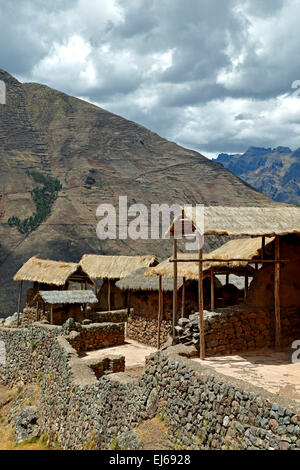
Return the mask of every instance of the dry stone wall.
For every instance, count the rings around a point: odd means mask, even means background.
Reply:
[[[128,338],[132,339],[145,344],[156,347],[157,346],[158,330],[158,323],[157,319],[149,318],[134,312],[130,316],[128,321],[127,334]],[[172,330],[172,325],[170,320],[161,320],[161,344],[163,344],[167,341],[168,337]]]
[[[126,322],[127,320],[127,309],[124,309],[120,310],[116,310],[100,312],[90,312],[89,315],[89,319],[91,319],[93,323],[102,323],[106,322],[119,323]]]
[[[49,442],[56,443],[63,449],[108,449],[121,433],[134,428],[138,423],[157,414],[166,422],[171,446],[175,448],[210,449],[300,449],[300,407],[298,402],[285,399],[243,382],[218,374],[210,368],[181,356],[188,353],[188,348],[181,345],[158,352],[147,360],[147,366],[138,380],[124,373],[115,373],[97,378],[92,368],[79,359],[77,353],[63,336],[61,327],[32,324],[28,328],[12,329],[0,328],[0,340],[5,342],[7,354],[6,365],[0,365],[0,381],[7,385],[37,382],[41,388],[41,401],[39,405],[42,432],[48,435]]]
[[[251,308],[243,305],[239,305],[222,309],[220,312],[204,312],[204,319],[206,354],[210,356],[222,355],[258,349],[265,347],[272,347],[274,344],[274,312],[267,310]],[[282,336],[282,341],[283,345],[290,346],[292,342],[300,337],[300,319],[299,310],[292,308],[286,309],[281,312]],[[193,314],[187,319],[180,319],[176,328],[180,342],[187,345],[194,344],[198,349],[199,345],[199,318],[198,314]]]
[[[79,331],[72,331],[67,339],[77,352],[89,351],[114,346],[118,346],[124,344],[125,340],[125,327],[124,323],[94,323],[87,325],[82,325]]]

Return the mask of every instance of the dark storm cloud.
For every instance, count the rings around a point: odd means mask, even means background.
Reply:
[[[290,103],[292,81],[300,79],[298,24],[300,5],[298,0],[109,0],[55,0],[51,2],[44,0],[12,0],[2,4],[0,12],[0,66],[23,80],[37,81],[96,103],[114,112],[136,121],[177,142],[210,153],[244,151],[247,145],[273,146],[282,144],[281,139],[291,147],[298,145],[300,110],[295,99]]]

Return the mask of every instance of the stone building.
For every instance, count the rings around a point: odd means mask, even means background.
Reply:
[[[159,317],[160,286],[158,277],[145,277],[145,271],[149,268],[140,268],[130,275],[116,282],[116,287],[127,294],[128,304],[130,311],[128,318],[127,337],[152,346],[164,343],[167,339],[172,327],[172,298],[173,284],[172,280],[165,278],[161,284],[161,288],[162,306],[160,318]],[[181,277],[178,281],[178,293],[181,297],[182,280]],[[160,329],[160,338],[157,337]]]
[[[80,265],[83,269],[97,285],[97,290],[98,302],[96,306],[97,310],[102,311],[117,310],[126,308],[128,304],[127,294],[115,286],[115,282],[131,274],[140,268],[155,266],[158,262],[157,258],[153,255],[129,256],[90,255],[86,254],[81,258]]]
[[[35,297],[36,309],[36,322],[44,318],[51,324],[61,325],[65,323],[68,318],[72,318],[77,321],[82,321],[88,317],[88,313],[87,308],[97,303],[97,298],[92,290],[88,289],[89,290],[57,290],[39,291]]]
[[[59,261],[40,259],[36,255],[27,261],[18,271],[15,275],[13,279],[20,283],[18,307],[18,312],[21,312],[21,299],[23,283],[28,282],[33,283],[32,287],[27,290],[26,295],[26,305],[23,311],[23,320],[28,322],[35,321],[38,314],[39,318],[45,312],[36,312],[37,306],[36,297],[39,291],[43,291],[60,290],[65,291],[80,284],[81,289],[87,289],[87,287],[94,287],[94,283],[86,272],[82,268],[79,264]]]
[[[300,207],[277,206],[271,207],[225,207],[215,206],[205,207],[200,215],[195,208],[184,208],[182,214],[173,221],[169,229],[169,233],[174,242],[174,256],[172,260],[174,280],[173,322],[177,323],[179,318],[177,292],[177,279],[181,264],[189,265],[198,271],[198,318],[191,318],[191,322],[179,322],[177,331],[186,341],[189,337],[200,350],[200,359],[204,359],[207,351],[209,355],[222,354],[252,350],[264,346],[280,348],[298,339],[300,309],[298,280],[299,276]],[[248,272],[245,272],[244,300],[238,304],[220,309],[215,309],[214,276],[222,267],[229,272],[238,269],[254,268],[253,279],[248,291]],[[232,241],[210,254],[204,255],[201,240],[209,235],[239,237],[245,238]],[[177,253],[177,232],[186,236],[195,235],[199,241],[199,251],[195,254],[182,255]],[[204,312],[204,279],[208,270],[210,271],[212,300],[210,312]],[[191,222],[188,231],[184,230],[187,219]],[[172,329],[175,340],[176,330]]]

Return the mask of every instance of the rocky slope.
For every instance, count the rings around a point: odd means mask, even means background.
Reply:
[[[300,204],[300,148],[293,152],[289,147],[278,147],[274,149],[266,148],[251,147],[243,154],[235,154],[231,155],[224,153],[221,154],[213,161],[221,163],[230,171],[244,180],[276,201],[295,204]]]
[[[170,254],[171,246],[169,241],[98,240],[95,231],[97,222],[96,209],[100,203],[117,204],[119,195],[128,195],[128,204],[135,202],[149,205],[153,203],[196,203],[234,205],[263,205],[272,203],[269,199],[226,170],[220,163],[212,162],[198,153],[181,147],[136,124],[93,105],[42,85],[31,83],[22,84],[9,74],[0,70],[0,79],[5,81],[7,89],[7,104],[0,107],[0,313],[7,315],[16,309],[17,296],[15,283],[10,279],[23,262],[33,255],[38,254],[42,257],[78,261],[84,253],[124,254],[153,253],[164,258]],[[8,224],[10,217],[27,218],[36,212],[31,192],[38,185],[30,175],[33,170],[60,180],[62,186],[47,218],[36,230],[30,233],[20,233],[17,228]]]

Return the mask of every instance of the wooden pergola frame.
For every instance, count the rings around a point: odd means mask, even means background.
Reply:
[[[281,345],[281,330],[280,307],[280,265],[290,260],[280,260],[280,236],[276,234],[275,238],[274,259],[264,259],[265,247],[265,236],[261,236],[262,242],[262,254],[261,259],[233,258],[229,259],[211,259],[207,258],[203,259],[203,249],[200,242],[199,255],[197,259],[178,259],[177,254],[177,240],[174,233],[171,229],[170,235],[173,239],[173,259],[170,259],[174,266],[173,271],[174,282],[173,287],[173,316],[172,320],[173,328],[173,340],[175,337],[175,329],[178,319],[177,284],[177,263],[188,262],[197,262],[199,267],[198,274],[198,297],[199,319],[200,343],[200,359],[204,361],[205,357],[204,315],[203,288],[203,262],[215,263],[246,262],[249,264],[254,264],[257,270],[259,264],[271,263],[274,264],[274,299],[275,321],[275,347],[278,349]],[[214,270],[212,267],[210,271],[211,289],[211,308],[213,311],[215,305],[214,292]],[[248,275],[247,268],[245,268],[245,298],[248,291]],[[183,237],[185,236],[184,227],[185,218],[182,212]],[[192,231],[196,234],[197,230],[193,223]]]

